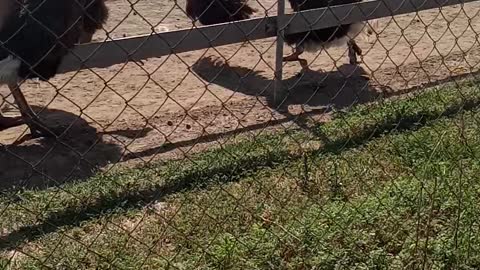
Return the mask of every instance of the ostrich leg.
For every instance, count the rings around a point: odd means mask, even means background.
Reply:
[[[304,71],[309,70],[308,64],[307,60],[303,59],[299,57],[304,51],[304,48],[301,46],[297,46],[299,47],[296,47],[293,53],[294,54],[288,55],[290,56],[283,57],[283,61],[285,62],[298,61]]]
[[[348,52],[349,60],[351,65],[355,65],[359,63],[357,59],[357,55],[361,56],[362,55],[362,51],[360,47],[356,44],[355,40],[351,39],[352,40],[349,40],[347,44],[348,46]]]
[[[55,135],[49,131],[39,118],[33,111],[27,102],[23,94],[22,93],[19,85],[15,83],[9,83],[8,86],[22,115],[23,119],[28,126],[30,130],[33,137],[39,137],[46,136],[44,137]]]

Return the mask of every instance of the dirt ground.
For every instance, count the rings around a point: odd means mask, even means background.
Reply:
[[[358,68],[347,64],[346,48],[334,48],[315,54],[305,54],[313,70],[300,80],[297,75],[300,70],[298,63],[287,63],[282,74],[291,93],[286,102],[289,108],[288,112],[279,112],[274,109],[272,92],[275,45],[274,38],[146,60],[143,66],[133,63],[113,66],[107,69],[86,70],[59,75],[48,83],[30,81],[22,86],[28,101],[38,109],[48,106],[40,115],[62,135],[60,140],[46,139],[31,140],[14,146],[14,141],[27,131],[26,126],[0,131],[0,190],[22,187],[44,187],[77,179],[84,179],[101,169],[149,162],[154,159],[183,158],[196,151],[226,143],[235,134],[260,132],[266,129],[285,128],[301,123],[305,117],[318,121],[327,120],[331,108],[341,109],[360,103],[370,102],[379,98],[405,94],[423,85],[429,85],[477,73],[480,53],[476,30],[480,29],[480,2],[459,6],[454,6],[380,20],[377,36],[357,40],[364,51],[363,63]],[[111,17],[103,32],[97,34],[95,41],[113,38],[151,33],[151,29],[162,31],[193,27],[182,10],[185,2],[138,0],[133,6],[126,0],[107,1],[111,11]],[[256,16],[264,16],[266,7],[269,15],[274,15],[274,1],[262,2],[263,9],[258,3],[252,3],[259,11]],[[11,108],[4,108],[6,114],[17,113]],[[290,48],[286,47],[284,53],[290,53]]]

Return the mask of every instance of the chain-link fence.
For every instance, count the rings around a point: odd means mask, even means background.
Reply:
[[[2,101],[0,121],[0,269],[480,269],[479,193],[480,93],[478,89],[480,2],[455,0],[358,1],[352,0],[268,0],[106,1],[108,20],[101,0],[0,0],[0,77]]]

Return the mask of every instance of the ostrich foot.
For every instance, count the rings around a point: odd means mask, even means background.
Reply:
[[[359,56],[362,56],[362,52],[363,53],[361,49],[356,43],[354,40],[350,40],[348,43],[348,51],[349,61],[351,65],[356,65],[360,63],[357,58],[357,54]]]
[[[14,127],[19,126],[25,123],[22,117],[8,117],[0,116],[0,130],[3,130]]]
[[[27,116],[25,122],[29,128],[30,132],[31,138],[52,137],[53,137],[57,136],[47,127],[47,125],[42,122],[37,115],[33,115],[35,116]]]

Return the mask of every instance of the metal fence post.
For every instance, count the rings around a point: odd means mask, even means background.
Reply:
[[[276,22],[277,30],[276,53],[275,60],[274,89],[273,96],[274,102],[276,106],[280,107],[284,97],[284,91],[282,82],[283,54],[284,41],[283,38],[284,28],[283,21],[284,23],[285,7],[285,0],[277,0],[277,18]]]

